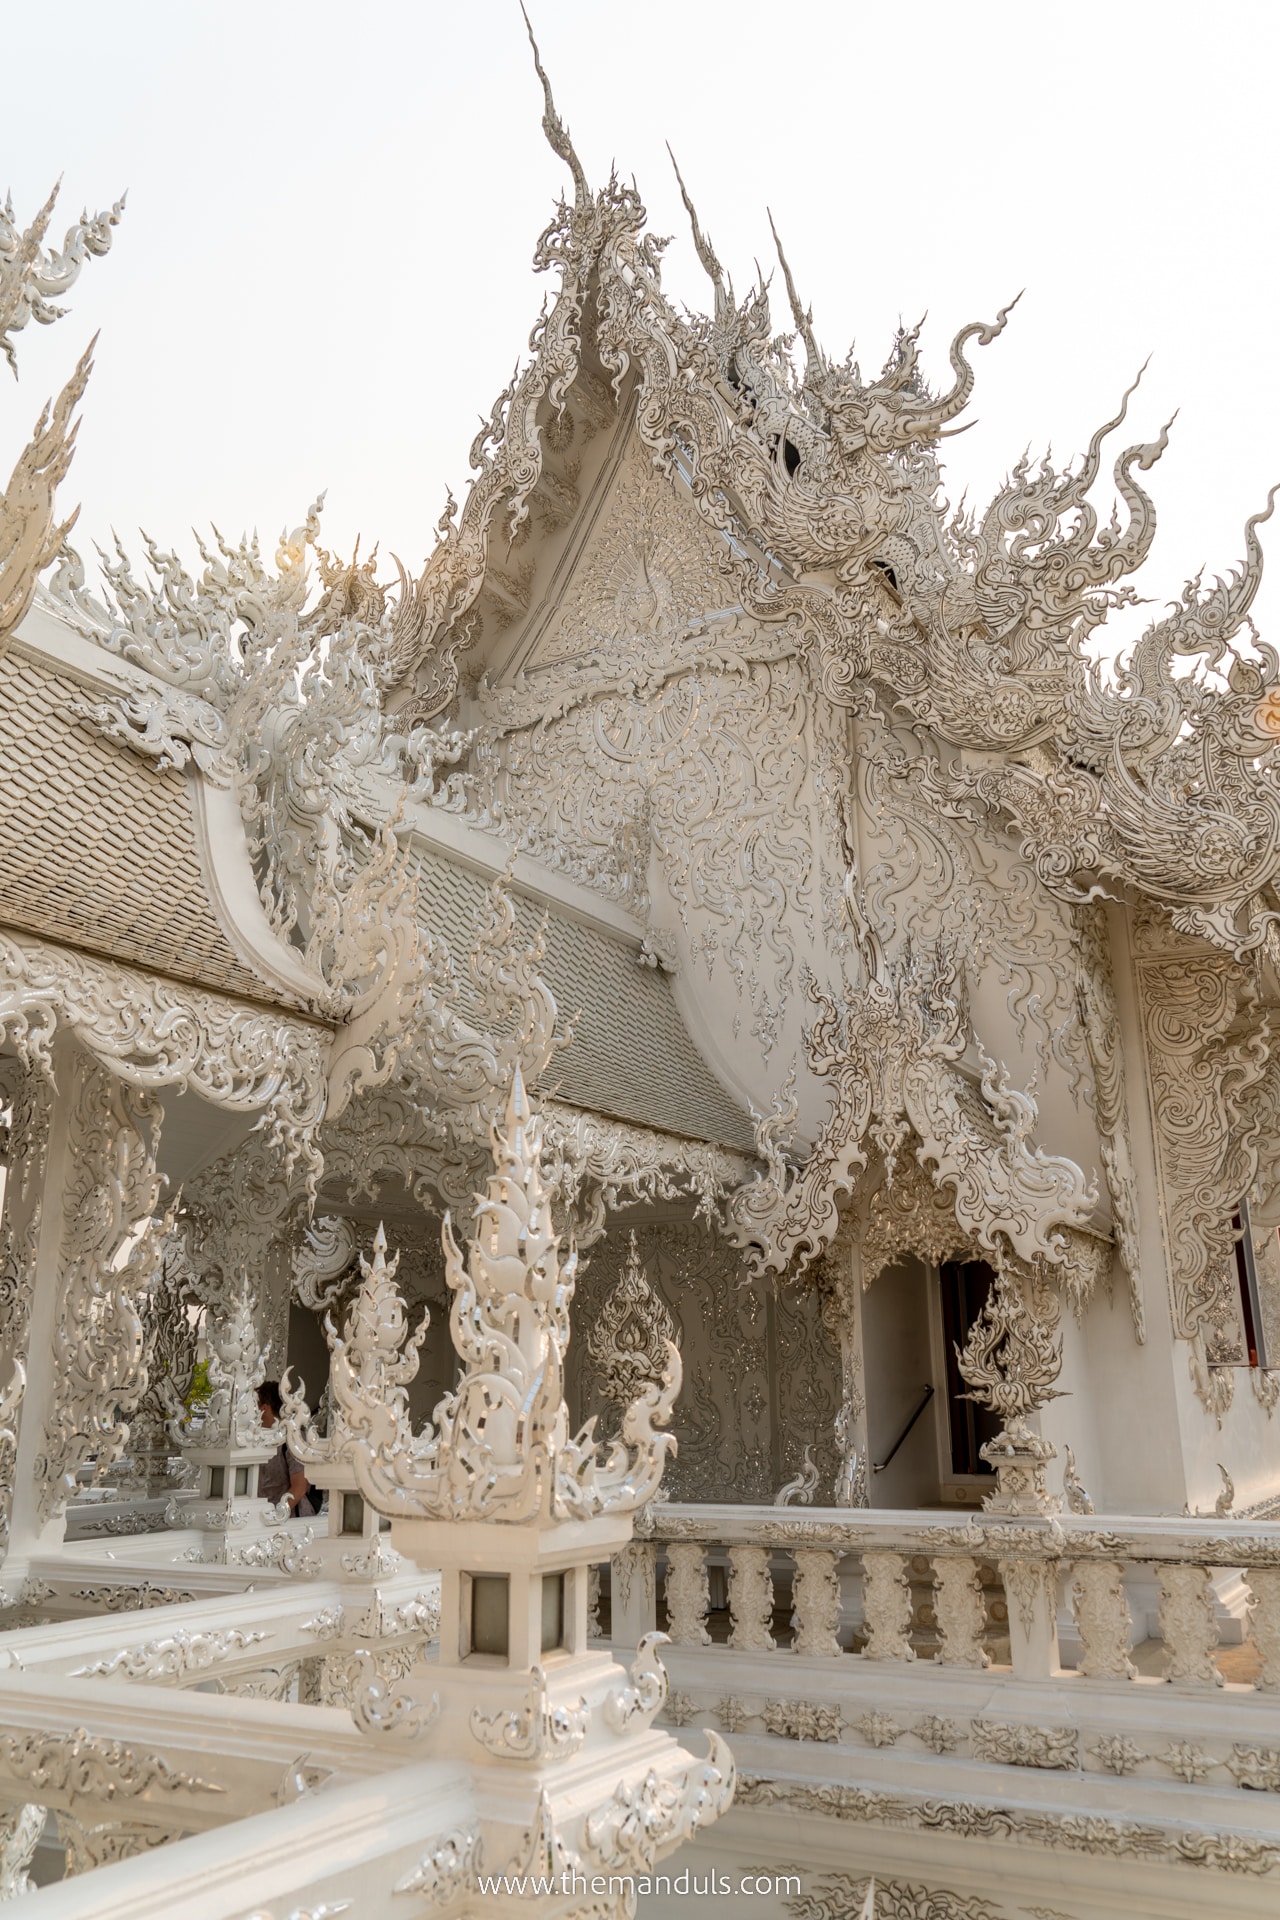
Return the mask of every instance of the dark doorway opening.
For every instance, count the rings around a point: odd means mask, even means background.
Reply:
[[[968,1390],[957,1366],[957,1348],[963,1349],[971,1329],[982,1312],[995,1280],[995,1272],[988,1262],[980,1261],[946,1262],[940,1267],[950,1442],[951,1469],[957,1475],[990,1475],[993,1470],[980,1456],[980,1447],[998,1433],[1001,1423],[997,1415],[966,1397]]]

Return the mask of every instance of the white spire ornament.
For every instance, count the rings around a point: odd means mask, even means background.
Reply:
[[[582,1876],[643,1872],[728,1808],[735,1787],[732,1757],[716,1733],[702,1762],[651,1723],[667,1692],[655,1635],[650,1635],[630,1676],[607,1648],[587,1644],[590,1570],[630,1544],[634,1513],[656,1493],[674,1438],[663,1431],[681,1383],[678,1351],[666,1341],[660,1383],[648,1379],[623,1414],[620,1437],[601,1450],[591,1422],[572,1436],[562,1389],[577,1255],[561,1260],[540,1166],[541,1128],[517,1069],[493,1147],[494,1167],[463,1250],[446,1215],[443,1230],[453,1343],[462,1363],[461,1378],[420,1435],[412,1432],[405,1390],[425,1327],[412,1337],[380,1233],[341,1341],[326,1323],[333,1354],[334,1450],[344,1452],[367,1504],[392,1517],[392,1545],[442,1581],[438,1657],[403,1678],[404,1697],[422,1706],[414,1758],[444,1760],[470,1776],[477,1816],[455,1847],[432,1850],[400,1885],[430,1894],[442,1915],[474,1911],[478,1874],[521,1874],[534,1859],[548,1886],[512,1898],[510,1911],[547,1920],[582,1912]],[[630,1911],[620,1880],[592,1913]]]
[[[394,1559],[383,1552],[378,1539],[379,1514],[363,1497],[357,1484],[357,1460],[373,1425],[368,1409],[377,1406],[379,1434],[385,1436],[388,1424],[406,1445],[413,1447],[407,1388],[418,1372],[418,1354],[429,1326],[429,1313],[411,1337],[405,1305],[394,1280],[400,1256],[387,1257],[386,1231],[378,1224],[372,1260],[359,1255],[360,1282],[339,1337],[329,1312],[323,1322],[331,1351],[330,1383],[332,1410],[326,1435],[318,1433],[301,1385],[294,1390],[288,1368],[281,1384],[284,1427],[288,1444],[313,1485],[329,1493],[327,1535],[319,1545],[329,1576],[360,1579],[394,1567]],[[336,1223],[352,1248],[355,1239],[346,1222]]]
[[[384,1395],[381,1382],[334,1358],[333,1395],[339,1418],[365,1439],[354,1458],[357,1481],[367,1500],[393,1518],[567,1521],[634,1513],[654,1495],[676,1441],[665,1428],[681,1386],[681,1363],[674,1342],[666,1340],[661,1384],[648,1380],[623,1414],[620,1435],[602,1456],[591,1420],[573,1437],[564,1398],[564,1367],[577,1258],[572,1250],[562,1266],[540,1165],[542,1125],[530,1104],[517,1066],[502,1126],[494,1137],[494,1170],[475,1212],[476,1229],[463,1258],[446,1213],[443,1231],[447,1282],[453,1295],[449,1330],[464,1367],[458,1387],[437,1407],[435,1430],[414,1437],[403,1400]]]

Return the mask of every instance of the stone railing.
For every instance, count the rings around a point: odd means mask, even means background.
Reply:
[[[1251,1686],[1280,1689],[1280,1524],[1212,1519],[1072,1516],[999,1522],[978,1515],[961,1525],[927,1513],[677,1505],[652,1508],[646,1538],[628,1550],[631,1564],[612,1569],[613,1639],[620,1642],[661,1623],[676,1647],[711,1647],[713,1602],[723,1581],[730,1649],[903,1663],[926,1657],[941,1668],[1005,1670],[1016,1680],[1041,1680],[1062,1672],[1057,1635],[1062,1608],[1078,1636],[1077,1674],[1095,1680],[1134,1680],[1129,1586],[1144,1579],[1158,1586],[1158,1630],[1164,1644],[1162,1678],[1186,1687],[1221,1687],[1216,1573],[1240,1570],[1247,1585],[1253,1649]]]

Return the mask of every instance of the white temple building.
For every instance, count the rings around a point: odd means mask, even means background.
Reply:
[[[159,544],[82,561],[62,506],[90,352],[40,419],[0,503],[0,1896],[37,1920],[453,1920],[454,1916],[760,1915],[763,1920],[1098,1920],[1276,1914],[1280,1892],[1280,661],[1249,621],[1271,503],[1112,667],[1104,633],[1150,550],[1157,442],[1125,446],[1126,394],[1075,462],[1019,466],[981,512],[947,505],[940,460],[1010,310],[962,329],[939,394],[903,331],[879,373],[828,354],[789,260],[739,299],[681,182],[710,312],[676,310],[635,188],[590,185],[539,64],[546,134],[571,182],[533,256],[547,293],[514,381],[493,403],[421,574],[325,551],[319,502],[271,554],[211,534],[197,574]],[[53,200],[28,225],[0,213],[0,343],[17,370],[26,323],[53,323],[88,257],[108,254],[120,206],[48,243]],[[306,1520],[258,1493],[284,1439],[323,1510]],[[263,1424],[262,1382],[282,1383],[282,1421]]]

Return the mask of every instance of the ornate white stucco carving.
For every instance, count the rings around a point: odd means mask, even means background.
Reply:
[[[633,1229],[629,1234],[628,1253],[620,1279],[606,1299],[587,1336],[587,1346],[600,1385],[611,1401],[624,1408],[648,1385],[658,1386],[668,1365],[669,1350],[677,1345],[676,1329],[669,1312],[646,1278]]]
[[[1149,921],[1138,927],[1138,975],[1166,1224],[1167,1264],[1175,1333],[1194,1344],[1190,1361],[1197,1392],[1221,1423],[1233,1382],[1220,1368],[1244,1359],[1234,1248],[1233,1215],[1254,1182],[1258,1164],[1259,1098],[1267,1093],[1267,1037],[1257,1015],[1257,993],[1246,971],[1227,959],[1169,935]]]
[[[46,326],[65,316],[66,310],[54,303],[71,291],[88,257],[106,255],[125,207],[124,195],[107,211],[90,217],[86,212],[67,231],[60,251],[46,250],[43,244],[57,200],[60,182],[54,188],[28,228],[21,230],[15,221],[12,203],[7,197],[0,214],[0,346],[15,374],[17,369],[14,336],[32,320]]]
[[[830,1081],[834,1103],[818,1142],[800,1174],[788,1167],[778,1142],[785,1108],[759,1127],[758,1146],[769,1172],[734,1195],[729,1214],[737,1243],[752,1248],[761,1270],[801,1269],[827,1246],[838,1226],[837,1200],[850,1192],[872,1149],[881,1155],[889,1180],[912,1129],[920,1141],[915,1155],[939,1186],[950,1188],[960,1231],[991,1253],[1005,1243],[1025,1259],[1064,1260],[1067,1249],[1063,1229],[1084,1225],[1095,1199],[1077,1165],[1030,1144],[1038,1116],[1033,1096],[1015,1091],[979,1045],[982,1072],[978,1088],[957,1068],[971,1036],[955,953],[944,948],[908,948],[901,963],[886,959],[878,939],[868,933],[861,940],[867,983],[857,990],[846,989],[841,1007],[809,977],[806,989],[820,1016],[804,1037],[809,1067]]]
[[[998,1414],[1004,1423],[1000,1433],[982,1446],[981,1455],[997,1472],[997,1489],[983,1498],[985,1510],[1013,1514],[1056,1512],[1060,1503],[1046,1491],[1045,1467],[1057,1450],[1028,1425],[1028,1417],[1060,1392],[1054,1385],[1062,1366],[1062,1338],[1043,1308],[1053,1304],[1047,1290],[1041,1290],[1038,1313],[1027,1303],[1019,1279],[1006,1266],[997,1273],[996,1282],[958,1360],[959,1372],[977,1399]]]
[[[469,1244],[466,1265],[445,1216],[446,1279],[453,1295],[449,1328],[464,1369],[459,1386],[437,1407],[434,1431],[415,1438],[403,1412],[389,1407],[352,1373],[334,1369],[334,1405],[365,1439],[353,1458],[361,1490],[382,1511],[424,1517],[487,1517],[520,1520],[542,1512],[565,1517],[638,1510],[656,1490],[672,1440],[662,1432],[680,1387],[679,1352],[671,1345],[662,1384],[647,1386],[624,1413],[620,1437],[601,1458],[590,1425],[571,1438],[563,1395],[563,1372],[577,1255],[561,1266],[540,1166],[541,1130],[517,1069],[503,1124],[494,1139],[494,1172],[476,1213],[482,1228]]]
[[[590,1724],[590,1711],[584,1695],[575,1702],[552,1705],[542,1667],[534,1665],[528,1696],[515,1705],[487,1712],[473,1708],[470,1718],[471,1734],[484,1749],[495,1756],[522,1759],[567,1758],[581,1748]]]
[[[356,1256],[356,1241],[350,1223],[341,1217],[326,1216],[314,1220],[305,1226],[300,1244],[293,1251],[291,1272],[294,1295],[300,1304],[315,1312],[323,1312],[334,1304],[342,1291]]]
[[[231,1299],[228,1312],[211,1319],[208,1331],[211,1398],[199,1414],[187,1416],[177,1430],[183,1439],[198,1435],[200,1447],[249,1447],[269,1445],[255,1390],[262,1380],[266,1354],[255,1327],[250,1283],[246,1275]]]
[[[340,1338],[328,1313],[324,1324],[331,1351],[331,1414],[327,1435],[317,1433],[305,1400],[291,1388],[287,1373],[282,1383],[283,1407],[289,1444],[304,1466],[353,1465],[368,1431],[367,1409],[379,1407],[381,1422],[399,1434],[411,1431],[407,1388],[418,1372],[419,1351],[428,1331],[429,1314],[411,1335],[404,1304],[395,1282],[398,1258],[387,1259],[385,1234],[381,1225],[376,1231],[372,1261],[359,1254],[360,1282]]]
[[[146,1346],[141,1307],[158,1267],[168,1223],[155,1218],[161,1187],[155,1163],[163,1110],[154,1095],[126,1083],[80,1052],[68,1063],[72,1082],[69,1127],[70,1172],[65,1197],[59,1264],[59,1296],[53,1333],[53,1401],[46,1417],[43,1445],[34,1465],[42,1520],[59,1511],[75,1490],[77,1470],[92,1458],[100,1475],[122,1454],[130,1430],[120,1411],[131,1410],[147,1387]]]
[[[73,1670],[72,1677],[99,1676],[151,1681],[183,1679],[194,1673],[202,1673],[268,1638],[265,1631],[232,1629],[210,1631],[178,1629],[172,1635],[162,1636]]]
[[[319,1170],[312,1139],[323,1109],[328,1038],[322,1029],[127,968],[23,937],[0,934],[0,1035],[11,1042],[24,1062],[52,1075],[52,1041],[58,1028],[69,1031],[112,1073],[145,1091],[165,1087],[195,1092],[215,1106],[248,1113],[267,1111],[267,1138],[280,1149],[287,1166],[300,1159],[313,1176]]]

